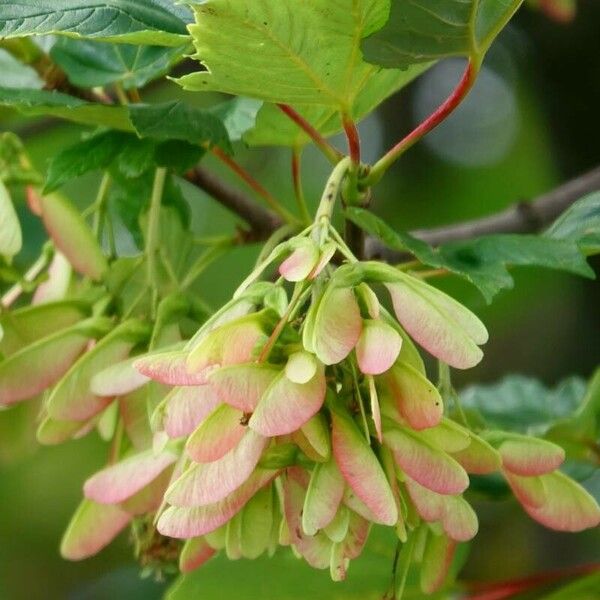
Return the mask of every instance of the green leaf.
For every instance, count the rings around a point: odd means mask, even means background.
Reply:
[[[424,264],[437,268],[445,269],[466,279],[479,289],[488,302],[500,291],[505,288],[512,288],[514,282],[508,270],[508,266],[534,266],[569,272],[585,277],[594,278],[594,273],[587,263],[576,242],[569,239],[556,239],[547,235],[498,234],[445,244],[435,249],[407,233],[394,231],[381,219],[369,211],[355,207],[349,207],[345,212],[346,217],[368,233],[381,240],[392,249],[402,252],[409,252]]]
[[[49,165],[44,193],[49,193],[71,180],[88,172],[108,167],[130,139],[138,139],[133,135],[117,131],[107,131],[89,137],[81,142],[69,147],[53,157]]]
[[[110,0],[106,1],[94,0],[19,0],[19,2],[5,2],[0,5],[0,38],[9,38],[33,35],[59,34],[75,37],[86,37],[98,40],[137,44],[147,44],[177,46],[185,42],[186,31],[185,22],[189,17],[189,12],[169,0],[145,0],[141,2],[134,0]]]
[[[281,0],[271,3],[257,3],[252,0],[210,0],[194,6],[196,24],[190,27],[199,58],[208,70],[185,76],[179,80],[184,88],[195,91],[218,91],[260,99],[270,102],[296,105],[318,127],[329,133],[339,129],[338,111],[357,119],[412,78],[414,73],[389,72],[364,62],[359,49],[360,39],[384,25],[387,17],[386,1],[378,0],[361,0],[333,3],[328,0],[313,0],[299,3],[294,0]],[[247,139],[253,144],[264,143],[290,144],[298,140],[307,141],[294,124],[285,123],[286,135],[277,133],[285,119],[277,114],[273,107],[264,107],[263,126]]]
[[[568,272],[592,279],[596,276],[576,244],[567,240],[557,240],[543,236],[534,235],[498,234],[461,242],[453,242],[436,249],[440,258],[440,266],[462,276],[478,287],[488,302],[503,288],[512,288],[514,283],[513,279],[506,268],[510,266],[533,266]]]
[[[238,97],[226,102],[221,103],[209,110],[211,113],[222,121],[232,142],[241,140],[245,133],[250,129],[255,126],[257,115],[263,104],[261,101],[248,98]]]
[[[352,109],[352,117],[357,122],[369,114],[384,100],[407,85],[423,72],[429,68],[430,64],[423,64],[405,70],[387,69],[376,72],[370,77],[369,82],[356,96]],[[251,129],[243,138],[247,143],[254,146],[265,145],[298,146],[305,145],[311,141],[305,132],[275,106],[266,103],[259,112],[255,128]],[[343,127],[339,111],[336,107],[294,105],[295,110],[299,113],[325,137],[329,137],[342,131]]]
[[[600,192],[594,192],[577,201],[558,218],[550,228],[546,231],[546,235],[554,239],[570,240],[576,242],[585,254],[594,254],[600,252]]]
[[[367,61],[387,67],[405,68],[416,63],[427,62],[450,56],[462,56],[470,58],[474,63],[479,63],[496,37],[519,8],[523,0],[432,0],[424,5],[412,0],[391,0],[391,9],[387,24],[363,42],[362,47]]]
[[[0,256],[12,257],[20,252],[22,245],[22,236],[21,227],[15,210],[9,192],[0,178]]]
[[[163,140],[177,139],[200,145],[221,146],[226,152],[231,152],[231,146],[227,130],[221,120],[209,110],[196,108],[179,101],[160,104],[146,105],[141,104],[131,105],[129,109],[131,121],[138,134],[142,137],[150,137]]]
[[[135,135],[119,131],[110,130],[97,133],[62,151],[53,158],[49,165],[44,193],[52,192],[67,182],[90,171],[103,170],[113,166],[127,179],[140,178],[157,167],[164,166],[182,172],[190,168],[201,158],[205,151],[200,147],[178,140],[158,141],[147,138],[142,140]]]
[[[586,382],[577,376],[566,379],[553,388],[548,388],[537,380],[518,375],[511,375],[492,385],[481,385],[471,386],[462,391],[460,397],[463,408],[477,412],[488,427],[514,432],[542,435],[558,420],[572,415],[582,403],[586,389]]]
[[[105,105],[88,102],[68,95],[53,91],[26,89],[13,89],[5,87],[0,87],[0,105],[11,107],[28,116],[52,116],[87,125],[102,125],[116,129],[128,131],[132,130],[126,107]]]
[[[158,46],[137,46],[126,44],[115,45],[89,40],[77,40],[66,38],[60,38],[49,52],[52,60],[63,69],[72,84],[79,87],[89,88],[119,83],[126,89],[142,87],[147,83],[169,72],[172,66],[182,58],[186,50],[185,46],[166,48]]]

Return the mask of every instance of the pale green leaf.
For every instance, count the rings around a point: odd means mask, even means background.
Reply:
[[[170,0],[145,0],[141,2],[133,0],[20,0],[17,2],[4,2],[0,4],[0,38],[10,38],[34,35],[59,34],[75,37],[85,37],[98,40],[138,44],[148,44],[172,46],[178,46],[185,42],[186,32],[185,22],[189,17],[189,12]]]
[[[405,68],[416,63],[427,62],[450,56],[461,56],[468,57],[475,62],[480,62],[496,37],[520,6],[523,0],[430,0],[426,2],[416,2],[412,0],[391,0],[389,19],[383,28],[362,43],[366,59],[370,62],[388,67]]]
[[[423,64],[405,70],[385,69],[373,73],[369,79],[369,83],[362,88],[356,97],[352,109],[352,116],[355,121],[359,121],[370,113],[384,100],[407,85],[429,67],[429,64]],[[309,143],[310,139],[304,131],[276,107],[271,104],[265,104],[258,114],[256,126],[244,136],[244,140],[252,146],[265,145],[300,146]],[[324,136],[329,137],[342,131],[343,127],[338,108],[333,107],[294,105],[295,110],[300,114]]]
[[[302,112],[311,107],[307,116],[328,133],[335,132],[339,127],[339,121],[334,115],[341,111],[356,119],[362,116],[375,105],[412,78],[414,73],[389,72],[363,62],[359,46],[360,39],[384,25],[387,15],[387,2],[380,0],[346,0],[333,3],[327,0],[312,0],[300,3],[293,0],[284,0],[268,3],[258,3],[251,0],[210,0],[194,6],[196,24],[190,27],[199,58],[208,70],[187,75],[178,81],[187,89],[198,91],[218,91],[261,99],[270,102],[297,105]],[[248,138],[253,143],[271,143],[286,144],[306,140],[298,132],[295,126],[285,125],[288,132],[284,136],[276,132],[282,121],[272,108],[265,108],[263,130]]]

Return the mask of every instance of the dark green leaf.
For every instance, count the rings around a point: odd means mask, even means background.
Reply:
[[[0,105],[14,108],[27,115],[36,116],[52,116],[82,124],[106,126],[115,129],[129,131],[133,129],[129,119],[126,107],[114,106],[92,103],[64,94],[54,91],[22,89],[15,89],[0,87]]]
[[[346,217],[367,232],[381,240],[392,249],[402,252],[409,252],[424,264],[437,268],[442,268],[465,278],[479,289],[488,302],[502,289],[512,287],[514,282],[506,267],[512,266],[535,266],[570,272],[581,276],[593,278],[594,274],[576,243],[567,239],[557,239],[544,235],[499,234],[445,244],[435,249],[407,233],[393,231],[383,220],[364,209],[353,207],[346,209]]]
[[[187,170],[197,162],[204,153],[204,149],[182,141],[172,140],[161,142],[147,138],[142,140],[135,135],[109,129],[91,136],[61,152],[52,159],[49,166],[45,188],[46,193],[55,190],[68,181],[91,171],[107,169],[112,166],[126,178],[138,178],[159,166],[164,166],[179,172]]]
[[[150,81],[166,74],[177,61],[182,58],[186,50],[185,46],[166,48],[158,46],[137,46],[126,44],[115,45],[89,40],[80,40],[60,38],[50,51],[51,57],[66,73],[70,82],[77,87],[89,88],[111,84],[120,83],[125,89],[141,87]]]
[[[231,146],[227,130],[221,120],[213,112],[193,107],[178,101],[160,104],[150,105],[139,104],[130,106],[130,118],[136,130],[141,137],[150,137],[163,140],[177,139],[200,145],[219,146],[231,153]]]
[[[557,219],[553,225],[546,231],[546,235],[555,239],[571,240],[577,243],[586,254],[594,254],[600,252],[600,192],[594,192],[577,201]]]
[[[47,179],[44,191],[48,193],[58,188],[68,181],[91,171],[105,168],[111,164],[129,138],[137,139],[132,135],[115,131],[106,131],[88,138],[81,142],[62,151],[51,160],[48,170]]]
[[[476,286],[489,302],[502,288],[512,288],[514,282],[507,269],[508,266],[535,266],[568,272],[593,279],[595,275],[575,243],[565,240],[557,240],[542,236],[510,234],[498,234],[461,242],[454,242],[440,246],[437,250],[440,261],[440,266],[464,277]]]
[[[518,9],[523,0],[431,0],[424,5],[410,0],[392,0],[390,16],[385,26],[364,41],[362,46],[367,61],[392,68],[405,68],[416,63],[427,62],[450,56],[466,56],[477,62],[481,60],[495,38]]]
[[[185,42],[186,30],[185,23],[189,18],[189,11],[168,0],[111,0],[107,1],[93,0],[19,0],[19,2],[4,2],[0,4],[0,38],[22,37],[32,35],[61,34],[73,37],[87,37],[99,40],[139,44],[178,46]]]

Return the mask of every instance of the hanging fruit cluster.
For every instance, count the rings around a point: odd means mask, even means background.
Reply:
[[[96,553],[130,523],[140,563],[151,570],[192,570],[223,549],[229,558],[254,558],[287,545],[316,569],[329,569],[333,580],[344,580],[350,561],[360,555],[373,524],[393,527],[410,553],[408,560],[420,564],[422,591],[430,594],[442,585],[457,545],[476,536],[478,516],[463,495],[469,486],[469,476],[501,472],[526,511],[545,526],[564,531],[576,531],[599,524],[600,511],[591,495],[558,470],[565,457],[562,449],[551,442],[501,431],[476,431],[449,418],[443,404],[450,396],[449,368],[466,369],[479,363],[488,333],[474,313],[417,276],[382,263],[358,261],[330,223],[332,209],[350,167],[343,160],[333,172],[313,224],[300,234],[274,247],[228,303],[206,321],[202,312],[186,295],[165,294],[151,318],[134,318],[113,308],[140,265],[122,265],[107,290],[89,282],[104,275],[105,262],[84,224],[63,198],[41,198],[36,204],[57,248],[48,278],[36,289],[33,307],[18,309],[3,317],[0,404],[7,406],[45,393],[38,437],[44,443],[58,443],[98,429],[112,443],[108,466],[85,481],[83,501],[66,532],[61,549],[65,558],[81,559]],[[415,342],[438,360],[442,377],[439,389],[429,379]],[[73,300],[60,300],[72,268],[87,275]],[[68,245],[51,223],[70,218],[78,243]],[[390,299],[393,315],[381,304]],[[200,329],[192,336],[187,335],[190,325]]]

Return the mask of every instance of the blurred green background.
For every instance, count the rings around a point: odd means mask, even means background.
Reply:
[[[491,51],[478,87],[455,116],[405,157],[376,191],[374,209],[395,227],[406,229],[433,226],[495,212],[515,202],[533,197],[600,163],[600,6],[596,0],[582,1],[576,22],[560,26],[525,8]],[[59,558],[58,546],[62,532],[80,498],[82,481],[103,464],[106,449],[95,436],[58,447],[40,448],[34,444],[36,406],[27,403],[0,415],[0,600],[139,598],[146,600],[162,597],[165,584],[140,580],[125,535],[96,558],[72,565]],[[551,272],[516,270],[514,290],[503,292],[490,307],[475,290],[462,283],[444,282],[484,319],[491,333],[485,360],[479,367],[461,375],[459,382],[493,381],[508,373],[523,373],[553,384],[574,373],[588,378],[600,359],[600,289],[595,283]],[[522,576],[544,569],[600,560],[600,535],[597,531],[574,535],[550,533],[526,518],[515,502],[478,502],[481,526],[463,576],[470,580],[499,580]],[[390,100],[360,126],[366,158],[372,160],[437,103],[456,81],[461,63],[447,60],[434,68],[409,89]],[[18,132],[25,140],[37,167],[43,169],[55,151],[78,139],[83,129],[61,123],[25,119],[7,111],[0,112],[0,128]],[[199,291],[214,307],[226,299],[252,264],[259,248],[239,248],[213,266],[203,279]],[[238,149],[238,156],[266,186],[292,203],[288,152]],[[230,232],[235,219],[202,194],[185,186],[198,233]],[[308,152],[305,161],[305,186],[314,206],[328,169],[319,155]],[[25,264],[35,256],[43,237],[41,226],[20,204],[27,248],[20,258]],[[87,176],[67,186],[66,192],[82,206],[92,201],[98,182],[97,177]],[[144,96],[152,101],[182,94],[175,84],[165,83]],[[208,102],[215,99],[187,95],[187,102]],[[123,231],[121,249],[130,247]]]

